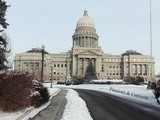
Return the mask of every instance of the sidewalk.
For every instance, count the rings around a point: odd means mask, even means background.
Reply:
[[[30,120],[60,120],[63,114],[63,112],[65,108],[66,102],[67,102],[65,98],[67,91],[68,90],[61,90],[58,94],[51,99],[51,102],[49,106],[43,110],[38,113],[34,118],[30,118]]]

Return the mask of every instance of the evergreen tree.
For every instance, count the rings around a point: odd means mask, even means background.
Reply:
[[[90,59],[88,67],[86,68],[85,79],[88,81],[95,79],[97,79],[96,70],[95,72],[95,67],[93,65],[91,60]]]
[[[0,36],[0,70],[3,70],[8,68],[7,65],[8,61],[7,60],[7,53],[11,52],[10,51],[9,49],[8,51],[8,45],[7,47],[8,43],[7,38],[5,36],[1,35]],[[6,11],[9,6],[5,4],[7,3],[6,2],[2,0],[0,0],[0,24],[2,27],[2,29],[0,31],[1,32],[5,31],[3,30],[6,29],[9,24],[7,22],[6,24],[5,14],[6,16]]]

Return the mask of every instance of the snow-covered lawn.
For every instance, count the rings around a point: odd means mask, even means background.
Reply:
[[[68,85],[70,86],[62,85],[53,85],[53,88],[50,88],[50,84],[49,83],[44,85],[49,88],[50,94],[51,94],[55,95],[56,91],[57,91],[62,88],[65,88],[69,90],[66,96],[67,101],[67,105],[65,107],[64,114],[63,112],[62,120],[92,120],[92,119],[84,101],[84,100],[81,99],[76,91],[70,89],[81,89],[94,90],[108,93],[109,94],[115,95],[123,98],[128,99],[135,101],[142,102],[150,104],[157,106],[159,106],[152,91],[147,89],[147,85],[138,85],[140,86],[134,85],[114,85],[116,84],[110,85],[92,84],[74,85]],[[16,113],[6,113],[0,112],[0,120],[18,120],[17,118],[24,114],[28,109],[32,109],[34,108],[29,108],[27,109]],[[32,117],[35,115],[41,110],[45,108],[50,104],[48,103],[37,109],[35,109],[25,117],[21,117],[24,119],[22,120],[26,120],[30,117]]]

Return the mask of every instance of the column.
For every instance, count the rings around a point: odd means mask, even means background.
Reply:
[[[88,46],[90,46],[90,37],[88,37],[87,43],[88,41]]]
[[[84,58],[84,62],[83,65],[84,63],[83,69],[83,73],[85,76],[86,68],[86,58]]]
[[[77,54],[76,58],[77,56],[76,68],[76,75],[78,78],[79,73],[78,75],[79,70],[78,72],[79,64],[79,59]]]
[[[82,36],[81,45],[82,47],[84,44],[84,36]]]
[[[140,66],[140,75],[142,75],[142,63]]]
[[[83,71],[82,72],[83,77],[85,73],[84,68],[84,59],[83,57],[82,64],[82,69]]]
[[[86,37],[86,48],[88,45],[88,37]]]
[[[90,46],[92,46],[92,36],[90,39]]]
[[[139,74],[138,73],[138,66],[139,65],[135,64],[135,70],[136,68],[135,72],[136,71],[135,75]]]
[[[86,45],[86,36],[84,36],[84,48]]]
[[[78,42],[79,46],[81,46],[81,39],[83,38],[79,37],[79,44]]]
[[[144,68],[144,72],[146,76],[147,74],[147,65],[145,63]]]

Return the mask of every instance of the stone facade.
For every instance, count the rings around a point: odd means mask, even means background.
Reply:
[[[85,74],[86,69],[90,61],[92,61],[99,79],[122,79],[126,76],[142,76],[144,77],[146,81],[151,80],[151,75],[153,80],[154,78],[155,80],[155,67],[154,58],[150,58],[152,57],[148,55],[143,55],[133,50],[126,51],[126,52],[121,55],[117,55],[105,54],[102,50],[100,46],[98,44],[98,39],[99,37],[96,32],[95,25],[93,21],[88,15],[87,11],[85,10],[83,15],[78,21],[76,27],[75,32],[72,37],[73,41],[73,45],[71,49],[67,52],[57,54],[49,53],[45,52],[44,59],[44,77],[43,77],[46,82],[50,79],[51,75],[51,65],[53,68],[53,80],[70,80],[71,76],[75,76],[80,77],[84,76]],[[25,53],[20,53],[16,54],[15,58],[14,65],[15,70],[20,71],[26,72],[33,73],[35,77],[35,79],[40,79],[42,64],[42,56],[41,49],[36,48],[29,51]]]

